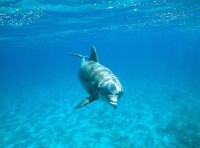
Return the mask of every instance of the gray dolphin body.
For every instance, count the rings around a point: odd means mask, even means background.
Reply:
[[[99,63],[95,47],[93,46],[91,50],[91,53],[89,58],[85,56],[77,54],[70,53],[67,55],[70,55],[77,56],[82,58],[81,67],[79,71],[79,78],[81,83],[85,89],[89,94],[89,97],[86,98],[74,107],[74,109],[77,109],[82,107],[100,98],[101,98],[107,102],[116,109],[118,99],[122,96],[123,92],[123,89],[121,84],[118,78],[114,75],[112,71],[107,68]]]

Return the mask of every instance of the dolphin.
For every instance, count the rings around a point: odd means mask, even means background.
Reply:
[[[123,88],[119,80],[110,69],[100,64],[98,59],[96,50],[94,46],[92,46],[91,50],[90,57],[84,56],[79,54],[69,53],[68,54],[68,55],[77,56],[81,58],[82,58],[81,66],[78,74],[80,82],[87,92],[88,92],[89,96],[87,97],[74,107],[74,109],[77,109],[82,107],[92,102],[101,98],[107,102],[116,109],[118,100],[122,95],[123,93]]]

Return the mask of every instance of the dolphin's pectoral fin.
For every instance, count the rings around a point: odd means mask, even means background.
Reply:
[[[96,100],[93,96],[89,96],[91,97],[88,97],[83,100],[78,104],[73,108],[76,109],[77,109],[82,107]]]

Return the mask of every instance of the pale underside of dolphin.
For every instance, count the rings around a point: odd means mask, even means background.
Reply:
[[[123,89],[121,84],[119,80],[113,73],[111,70],[100,64],[97,55],[94,45],[91,49],[90,57],[84,56],[79,54],[69,53],[67,54],[70,55],[77,56],[81,58],[82,58],[81,66],[79,72],[79,79],[82,85],[88,93],[90,95],[87,97],[74,107],[74,109],[77,109],[82,107],[100,98],[102,98],[112,106],[116,108],[118,100],[122,95],[123,93]]]

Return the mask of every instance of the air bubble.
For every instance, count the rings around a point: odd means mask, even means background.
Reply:
[[[39,9],[39,8],[35,10],[27,10],[24,8],[16,8],[8,7],[4,13],[0,13],[0,26],[4,26],[9,27],[7,26],[14,27],[18,27],[26,25],[29,25],[39,20],[39,19],[43,14],[43,13],[42,9]]]

